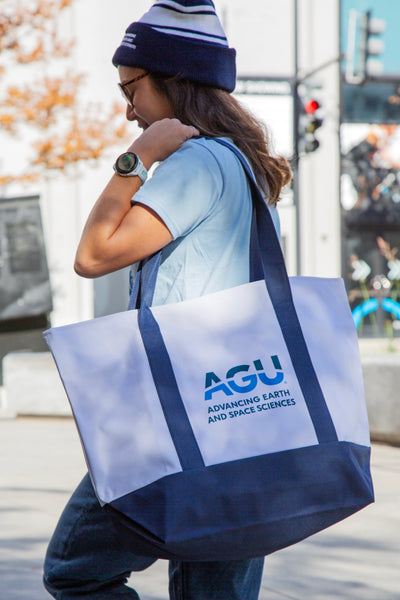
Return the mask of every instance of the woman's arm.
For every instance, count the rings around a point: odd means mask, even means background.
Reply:
[[[171,233],[161,219],[151,209],[139,204],[131,206],[131,200],[142,184],[139,176],[124,177],[114,174],[92,209],[83,231],[76,255],[75,270],[81,276],[91,278],[100,276],[115,271],[153,254],[172,240]],[[178,119],[163,119],[152,124],[127,148],[138,155],[148,170],[155,162],[163,160],[172,154],[186,141],[199,133],[193,127],[184,125]]]

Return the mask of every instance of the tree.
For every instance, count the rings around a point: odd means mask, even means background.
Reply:
[[[33,180],[49,170],[63,171],[82,161],[93,161],[101,157],[108,148],[125,138],[126,126],[121,116],[120,107],[116,104],[106,109],[80,102],[79,95],[84,76],[73,72],[65,66],[73,48],[73,41],[62,39],[59,29],[59,20],[74,0],[0,0],[0,125],[2,132],[14,137],[21,136],[23,131],[29,128],[30,149],[27,168],[24,173],[0,174],[0,186],[16,181]],[[44,74],[25,84],[26,77],[12,77],[13,73],[21,73],[34,63],[46,66],[55,63],[65,68],[63,75]],[[43,74],[51,69],[42,68]]]

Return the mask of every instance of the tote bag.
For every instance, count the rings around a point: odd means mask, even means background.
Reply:
[[[374,501],[370,469],[370,443],[357,338],[342,279],[298,277],[288,279],[280,246],[270,215],[244,156],[226,141],[217,140],[231,148],[244,167],[252,189],[253,215],[251,238],[251,283],[175,304],[151,307],[160,254],[146,262],[137,277],[129,311],[48,330],[45,335],[70,401],[95,491],[101,504],[131,530],[137,554],[186,560],[224,560],[263,556],[297,542],[341,520]]]

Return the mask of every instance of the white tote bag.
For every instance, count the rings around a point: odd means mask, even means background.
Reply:
[[[139,554],[187,560],[226,560],[265,555],[296,542],[352,514],[373,501],[373,488],[369,469],[370,446],[357,337],[342,280],[300,277],[288,279],[273,223],[244,158],[229,142],[217,141],[229,146],[242,162],[252,186],[254,209],[251,250],[251,283],[176,304],[150,308],[160,258],[158,254],[142,267],[130,305],[135,305],[139,280],[141,284],[140,308],[84,322],[48,330],[45,334],[71,404],[94,487],[103,508],[117,514],[131,531]]]

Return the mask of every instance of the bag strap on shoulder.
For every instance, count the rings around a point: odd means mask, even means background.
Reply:
[[[256,234],[259,252],[265,283],[279,323],[304,397],[317,435],[318,441],[327,443],[338,440],[337,434],[313,365],[309,353],[294,304],[289,281],[281,248],[269,210],[261,194],[252,171],[246,159],[237,147],[225,140],[218,138],[217,142],[231,149],[240,161],[245,171],[251,187],[255,217],[252,224],[252,235]],[[250,261],[256,263],[256,257],[251,256]]]

